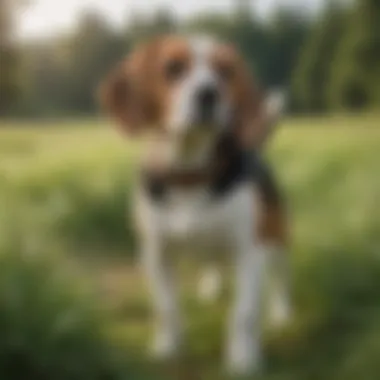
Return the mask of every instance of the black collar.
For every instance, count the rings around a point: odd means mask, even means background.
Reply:
[[[167,170],[159,170],[148,167],[142,170],[141,175],[143,187],[148,194],[153,200],[158,201],[164,200],[169,188],[190,188],[198,186],[204,186],[209,190],[211,198],[219,198],[227,194],[239,184],[245,181],[249,181],[253,177],[255,172],[255,154],[250,151],[241,148],[232,134],[226,133],[219,138],[214,149],[212,164],[208,167],[201,169],[182,171],[166,169]]]

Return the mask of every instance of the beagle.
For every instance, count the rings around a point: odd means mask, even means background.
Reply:
[[[289,316],[288,273],[287,258],[284,252],[287,241],[286,219],[282,197],[270,169],[263,160],[260,152],[269,132],[281,113],[282,101],[279,97],[265,97],[259,90],[243,60],[233,47],[208,36],[187,37],[174,35],[161,37],[140,46],[111,72],[100,87],[100,101],[104,108],[115,120],[119,130],[129,136],[148,132],[150,144],[142,164],[138,190],[136,194],[136,218],[140,236],[142,261],[146,270],[157,318],[157,328],[152,347],[154,353],[163,358],[171,358],[179,352],[182,344],[183,330],[172,266],[173,252],[189,251],[193,254],[199,254],[207,262],[205,275],[199,281],[199,294],[204,299],[213,299],[221,287],[222,275],[217,265],[221,255],[229,255],[235,275],[235,294],[227,329],[225,361],[228,370],[234,374],[246,374],[256,371],[260,366],[260,320],[262,285],[268,258],[275,273],[270,304],[271,315],[276,322],[282,322]]]

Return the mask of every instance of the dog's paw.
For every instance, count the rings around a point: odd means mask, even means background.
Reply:
[[[260,374],[262,370],[262,359],[259,344],[250,339],[251,338],[247,336],[242,337],[234,341],[228,348],[226,363],[226,369],[228,374],[234,378],[240,379],[251,378],[250,376]]]

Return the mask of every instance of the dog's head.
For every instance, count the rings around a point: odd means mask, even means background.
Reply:
[[[126,133],[133,134],[149,129],[178,136],[198,135],[216,135],[229,129],[243,139],[259,140],[262,133],[263,123],[257,122],[265,108],[263,98],[243,59],[232,46],[207,37],[164,36],[140,46],[134,51],[111,72],[101,86],[100,91],[101,102],[108,113],[115,118],[118,126]]]

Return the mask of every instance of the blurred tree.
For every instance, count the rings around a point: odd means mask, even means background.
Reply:
[[[237,46],[244,56],[256,78],[261,78],[260,82],[266,82],[265,67],[269,57],[268,54],[268,34],[264,24],[259,21],[251,12],[250,1],[248,0],[239,0],[236,3],[232,24],[228,32],[230,39],[236,47]]]
[[[169,9],[161,8],[149,15],[134,14],[124,28],[114,30],[99,13],[85,12],[78,21],[78,27],[68,36],[52,38],[48,40],[29,42],[23,45],[11,43],[12,48],[6,55],[2,53],[2,85],[1,94],[8,91],[7,102],[2,100],[3,109],[10,109],[9,105],[3,106],[11,99],[15,99],[20,92],[17,86],[18,76],[22,73],[22,102],[18,102],[17,109],[13,107],[13,112],[18,115],[22,112],[27,115],[41,116],[55,114],[92,114],[96,109],[94,95],[98,82],[108,70],[128,52],[132,45],[146,39],[178,30],[195,33],[200,32],[216,35],[235,44],[246,58],[250,67],[262,84],[268,87],[288,87],[290,83],[297,104],[302,110],[321,111],[328,107],[327,94],[333,94],[330,99],[342,98],[341,93],[347,94],[348,74],[342,68],[347,62],[341,57],[348,55],[347,49],[339,47],[347,13],[333,3],[324,12],[320,22],[316,23],[313,18],[300,15],[298,10],[287,8],[279,8],[270,19],[263,20],[252,13],[249,0],[238,1],[232,14],[204,13],[179,24]],[[380,98],[380,88],[372,82],[371,96]],[[12,35],[10,27],[5,28],[8,24],[1,21],[2,28]],[[23,62],[22,70],[17,69],[20,58]],[[356,70],[351,77],[357,80],[356,72],[361,70]],[[2,5],[11,0],[0,0]],[[377,46],[375,37],[371,46]],[[337,71],[340,75],[331,74],[332,70]],[[352,31],[352,35],[360,33],[355,26],[356,33]],[[10,71],[7,75],[3,75],[4,70]]]
[[[100,14],[96,13],[84,13],[80,21],[78,29],[69,41],[68,46],[69,53],[67,69],[65,77],[65,81],[62,85],[66,95],[66,99],[68,108],[75,111],[87,113],[95,111],[95,99],[94,95],[99,81],[116,61],[119,61],[129,47],[127,41],[110,28]]]
[[[237,0],[236,3],[236,11],[237,19],[239,20],[250,21],[251,19],[251,8],[250,6],[251,0]]]
[[[230,40],[232,37],[232,31],[233,21],[225,16],[225,15],[213,13],[206,13],[195,18],[189,19],[186,23],[182,25],[181,29],[187,32],[192,33],[203,33],[208,34],[219,37],[225,40]]]
[[[160,8],[149,17],[144,17],[143,15],[136,13],[127,27],[126,26],[125,34],[130,36],[131,40],[135,43],[145,40],[158,35],[162,35],[172,33],[176,31],[178,26],[172,13],[169,8]]]
[[[175,32],[177,26],[174,17],[169,9],[165,8],[161,8],[155,13],[152,19],[150,29],[150,33],[153,35],[159,35],[171,33]]]
[[[15,42],[15,16],[20,7],[26,4],[25,0],[0,0],[0,115],[8,113],[9,109],[15,102],[20,91],[19,71],[20,69],[19,52]]]
[[[292,77],[292,86],[291,91],[294,99],[295,107],[303,111],[314,112],[320,112],[326,110],[328,104],[327,99],[327,90],[329,83],[332,62],[341,39],[345,23],[345,13],[342,8],[334,1],[330,1],[320,18],[314,25],[300,53],[298,62],[295,66]]]
[[[268,45],[269,40],[268,35],[263,25],[261,25],[258,21],[246,18],[240,19],[236,19],[233,27],[231,31],[231,38],[234,45],[238,47],[245,57],[251,69],[262,82],[268,82],[268,73],[266,69],[270,55],[271,49]]]
[[[293,68],[295,67],[299,52],[309,31],[309,26],[307,20],[292,10],[285,8],[279,7],[275,13],[273,18],[269,26],[268,37],[269,41],[265,44],[269,50],[269,56],[263,68],[264,72],[263,74],[267,84],[271,86],[289,87]]]
[[[56,40],[30,43],[23,50],[23,59],[25,68],[25,72],[23,78],[26,89],[23,93],[20,112],[29,116],[39,115],[42,116],[56,114],[67,109],[68,103],[67,97],[68,85],[68,69],[69,59],[66,38],[56,42]]]
[[[240,49],[246,57],[250,65],[256,73],[261,82],[268,87],[288,87],[290,80],[291,72],[297,58],[299,50],[308,32],[309,27],[307,22],[298,16],[296,12],[288,8],[279,8],[272,18],[266,22],[260,22],[258,18],[247,16],[249,13],[249,8],[246,4],[246,11],[242,12],[242,4],[236,13],[235,24],[230,33],[233,37],[233,41]]]
[[[350,15],[342,40],[334,60],[332,69],[331,82],[329,86],[329,99],[332,107],[356,110],[359,110],[369,106],[373,108],[380,105],[380,2],[377,0],[357,0],[354,8]]]

